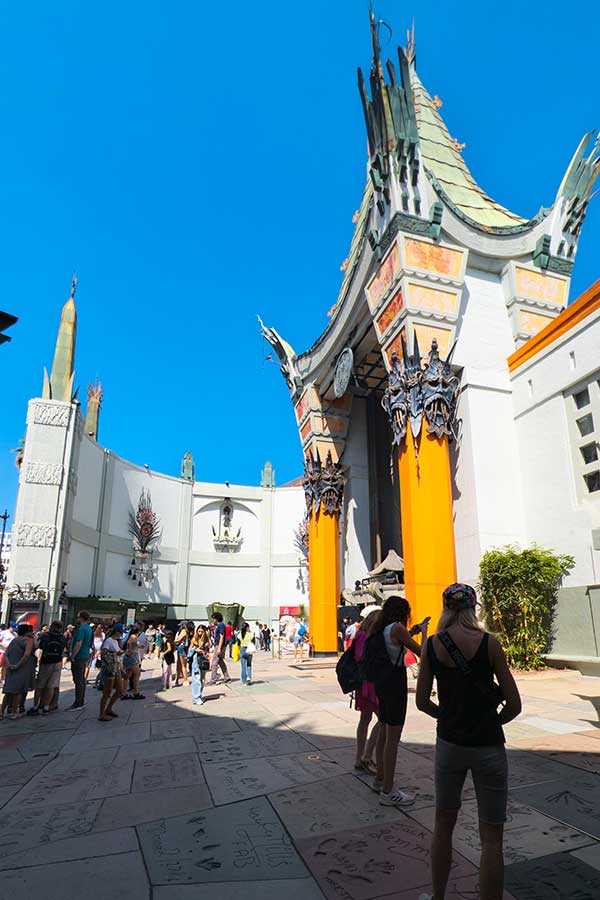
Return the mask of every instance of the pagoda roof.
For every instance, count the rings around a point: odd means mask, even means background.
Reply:
[[[430,178],[445,200],[475,226],[491,229],[523,226],[530,227],[530,221],[511,212],[488,196],[479,186],[469,171],[456,140],[451,135],[433,100],[418,77],[414,63],[409,68],[421,158]]]

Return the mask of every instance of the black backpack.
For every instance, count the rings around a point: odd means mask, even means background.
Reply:
[[[401,652],[395,665],[391,662],[385,642],[383,631],[379,631],[367,638],[362,658],[358,666],[362,680],[369,681],[376,685],[385,682],[393,673],[396,668],[404,664],[404,654]]]
[[[41,664],[46,664],[59,663],[62,659],[66,641],[63,633],[48,631],[40,640],[40,647],[42,650]]]
[[[359,667],[355,658],[355,646],[353,642],[348,649],[341,656],[336,666],[336,673],[339,685],[344,694],[348,694],[357,690],[361,687],[363,679],[360,674]]]

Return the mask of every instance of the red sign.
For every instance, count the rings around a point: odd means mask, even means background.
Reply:
[[[280,617],[285,616],[300,616],[300,606],[280,606]]]

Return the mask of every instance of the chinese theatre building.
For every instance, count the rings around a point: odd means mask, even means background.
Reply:
[[[600,578],[600,281],[570,305],[569,287],[581,226],[600,163],[598,146],[589,134],[582,139],[551,203],[530,220],[522,218],[491,199],[472,178],[457,141],[452,138],[440,114],[440,100],[431,97],[419,79],[412,44],[383,66],[376,22],[371,13],[373,56],[368,80],[359,70],[359,84],[368,138],[368,172],[342,285],[327,327],[310,349],[298,355],[274,328],[262,326],[264,335],[276,350],[291,396],[305,459],[305,492],[309,522],[309,584],[312,636],[317,652],[336,651],[336,608],[342,588],[350,588],[393,549],[404,558],[406,594],[416,621],[440,614],[442,588],[458,579],[476,584],[481,556],[489,547],[535,543],[575,557],[577,563],[564,587],[570,593],[568,618],[576,608],[586,639],[571,647],[559,643],[563,658],[599,657],[591,597]]]

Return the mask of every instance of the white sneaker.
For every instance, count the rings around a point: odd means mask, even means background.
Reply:
[[[252,682],[252,679],[251,678],[247,678],[247,683],[249,686]]]
[[[391,806],[399,808],[414,804],[415,796],[413,795],[399,790],[388,793],[380,792],[379,804],[386,806]]]

